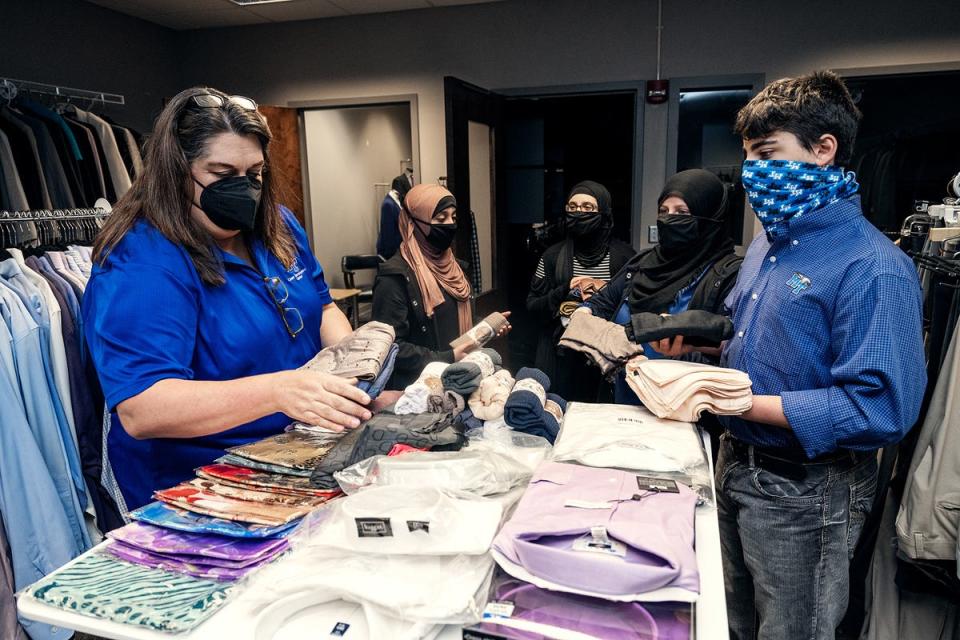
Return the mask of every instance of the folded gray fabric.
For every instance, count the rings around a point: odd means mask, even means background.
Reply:
[[[586,354],[602,371],[606,375],[617,369],[632,357],[643,353],[643,348],[628,339],[625,327],[596,317],[585,311],[577,311],[570,316],[570,323],[559,341],[559,346]]]
[[[469,354],[459,362],[450,365],[442,372],[441,379],[444,390],[453,391],[466,398],[479,388],[481,381],[486,377],[493,375],[502,364],[502,360],[499,354],[493,349],[485,348]]]
[[[436,395],[432,394],[428,396],[427,405],[427,411],[434,413],[449,413],[455,415],[459,414],[464,411],[466,404],[463,396],[453,391],[444,391],[442,395]]]
[[[700,310],[692,310],[673,315],[663,315],[652,313],[642,313],[632,314],[630,324],[627,325],[627,334],[634,343],[651,342],[680,335],[684,336],[684,344],[695,346],[719,346],[721,342],[732,337],[734,332],[733,324],[730,319],[724,316]]]
[[[322,350],[301,368],[328,373],[341,377],[372,381],[377,378],[386,360],[395,338],[394,328],[384,323],[374,321],[361,326],[338,343]]]
[[[449,413],[433,413],[397,415],[388,410],[374,416],[356,429],[346,434],[317,465],[311,477],[311,485],[323,489],[336,489],[338,485],[333,477],[334,473],[375,455],[387,455],[395,444],[404,444],[418,448],[434,450],[459,450],[466,442],[463,424]]]

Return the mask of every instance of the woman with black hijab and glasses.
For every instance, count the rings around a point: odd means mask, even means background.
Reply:
[[[611,237],[614,224],[609,190],[597,182],[583,181],[574,186],[567,200],[565,218],[567,233],[566,239],[548,248],[539,261],[527,299],[527,309],[537,315],[541,326],[535,364],[551,378],[552,388],[567,400],[595,401],[600,373],[588,366],[582,354],[571,353],[559,356],[555,348],[562,329],[574,309],[597,293],[636,253],[629,244]]]
[[[727,231],[727,195],[725,185],[713,174],[701,168],[679,172],[668,180],[658,200],[658,222],[659,243],[656,247],[640,253],[626,264],[604,289],[586,303],[594,315],[619,324],[630,324],[631,315],[638,313],[676,314],[689,310],[700,310],[722,315],[725,298],[735,283],[742,259],[734,253],[734,244]],[[678,337],[644,345],[645,356],[652,359],[678,356],[682,339]],[[614,391],[615,402],[625,404],[640,404],[636,396],[627,386],[622,371],[617,378]]]

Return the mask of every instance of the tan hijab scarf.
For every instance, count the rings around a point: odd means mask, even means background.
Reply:
[[[435,308],[444,302],[443,290],[457,301],[459,327],[462,334],[472,328],[473,321],[470,301],[471,287],[451,248],[438,253],[426,240],[430,222],[441,200],[453,197],[450,191],[436,184],[421,184],[414,187],[407,193],[399,220],[399,228],[402,238],[400,253],[413,271],[422,294],[425,313],[429,317],[433,316]]]

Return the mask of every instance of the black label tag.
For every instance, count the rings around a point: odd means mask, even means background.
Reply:
[[[392,529],[389,518],[355,518],[357,529],[358,537],[393,537]]]
[[[331,636],[340,637],[344,636],[350,627],[349,623],[337,622],[330,634]]]
[[[636,476],[638,489],[642,491],[651,491],[659,493],[679,493],[679,489],[676,482],[672,480],[661,478],[641,476]]]
[[[407,521],[408,530],[411,532],[418,531],[422,531],[425,533],[429,533],[429,529],[430,523],[427,521]]]

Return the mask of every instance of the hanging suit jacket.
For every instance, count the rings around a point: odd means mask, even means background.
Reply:
[[[899,547],[902,553],[915,560],[952,560],[956,558],[960,517],[960,467],[957,463],[957,452],[960,448],[960,325],[957,326],[950,344],[939,379],[919,435],[908,475],[896,524]]]

